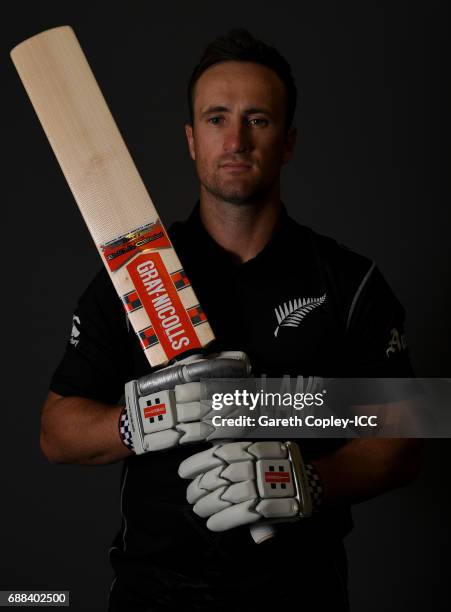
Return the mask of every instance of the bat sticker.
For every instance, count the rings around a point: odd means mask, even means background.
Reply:
[[[111,271],[116,271],[134,256],[137,252],[147,248],[159,249],[164,248],[170,248],[171,244],[159,219],[155,223],[151,223],[104,245],[101,245],[100,248]]]
[[[191,349],[200,348],[200,344],[189,316],[181,301],[173,281],[165,266],[159,253],[153,252],[140,254],[127,266],[127,270],[142,304],[149,317],[155,332],[167,356],[171,359],[180,353],[182,349],[186,351]]]

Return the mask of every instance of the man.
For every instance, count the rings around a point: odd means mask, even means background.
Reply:
[[[381,376],[410,376],[411,370],[404,342],[393,345],[393,334],[402,337],[404,311],[372,262],[290,220],[280,199],[280,171],[293,155],[296,133],[292,125],[296,102],[296,89],[289,66],[277,51],[243,31],[235,31],[209,44],[189,83],[190,124],[185,127],[188,145],[200,182],[200,201],[186,223],[173,225],[170,236],[218,338],[211,351],[242,350],[250,357],[255,375]],[[64,463],[103,464],[125,459],[121,488],[123,521],[110,555],[116,575],[110,598],[110,610],[160,610],[182,605],[188,610],[271,609],[284,603],[315,611],[329,605],[335,610],[347,610],[346,563],[342,540],[352,527],[348,506],[410,481],[417,470],[417,445],[411,440],[377,439],[300,441],[301,452],[321,482],[322,498],[313,517],[277,526],[277,536],[257,546],[244,526],[217,533],[210,531],[186,500],[186,483],[178,476],[179,464],[210,446],[206,444],[175,446],[165,451],[134,454],[121,428],[127,414],[118,403],[125,383],[148,373],[148,366],[135,336],[127,327],[123,309],[105,272],[100,272],[81,299],[74,320],[74,331],[65,355],[52,380],[42,419],[41,447],[51,461]],[[286,325],[273,313],[300,298],[312,308],[294,325]]]

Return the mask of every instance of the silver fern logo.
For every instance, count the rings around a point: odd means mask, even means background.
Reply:
[[[77,346],[79,342],[80,330],[80,319],[77,315],[73,315],[73,323],[70,340],[69,341],[73,346]]]
[[[280,327],[298,327],[307,314],[325,302],[326,294],[317,298],[301,298],[286,302],[276,308],[275,311],[278,325],[274,333],[275,337],[277,337]]]

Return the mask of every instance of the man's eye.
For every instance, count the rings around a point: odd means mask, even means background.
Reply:
[[[223,118],[222,117],[214,116],[216,117],[210,117],[207,122],[213,125],[219,125],[223,120]]]
[[[249,119],[249,124],[250,124],[256,127],[266,127],[268,124],[269,123],[267,119],[263,118],[251,118],[253,119]]]

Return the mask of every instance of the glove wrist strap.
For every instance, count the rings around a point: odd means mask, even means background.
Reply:
[[[130,427],[128,415],[126,407],[124,407],[121,412],[119,418],[118,422],[119,436],[122,442],[129,450],[134,451],[134,447]]]
[[[315,466],[310,463],[306,463],[305,468],[312,506],[313,512],[318,511],[323,502],[324,496],[324,490],[322,482],[320,477]]]

